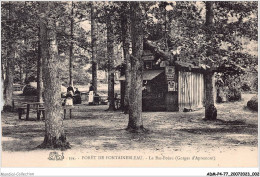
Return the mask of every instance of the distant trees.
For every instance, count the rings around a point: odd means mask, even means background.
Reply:
[[[213,82],[214,72],[219,72],[223,74],[228,73],[229,76],[242,74],[249,68],[253,67],[246,64],[245,65],[245,61],[249,59],[255,63],[253,58],[247,54],[247,55],[241,53],[243,47],[241,42],[241,38],[248,38],[252,40],[256,39],[257,33],[256,23],[253,23],[248,24],[247,20],[252,19],[252,23],[256,19],[256,7],[257,5],[253,2],[247,3],[249,2],[206,2],[206,11],[205,34],[205,39],[207,39],[203,43],[206,49],[206,57],[203,62],[210,67],[210,68],[205,71],[208,72],[204,75],[205,79],[206,86],[205,109],[205,119],[213,119],[206,113],[209,113],[209,108],[214,105],[213,90],[213,86],[215,83]],[[240,88],[233,88],[230,84],[230,89],[233,89],[236,93]]]
[[[13,9],[14,7],[13,13],[15,20],[10,23],[14,29],[12,32],[17,45],[14,48],[15,55],[14,66],[14,82],[24,84],[30,82],[35,82],[37,77],[38,44],[38,29],[39,31],[38,23],[34,23],[37,21],[37,16],[38,2],[11,2]],[[79,22],[83,16],[78,10],[80,5],[83,6],[82,4],[77,3],[77,6],[74,7],[74,10],[77,15],[74,15],[73,19],[75,22],[73,26],[74,32],[78,34],[71,40],[71,23],[64,23],[71,20],[71,5],[67,3],[60,3],[63,7],[62,15],[63,23],[58,24],[57,31],[57,35],[59,55],[62,55],[62,65],[67,65],[61,71],[62,80],[64,84],[69,84],[69,63],[70,49],[71,43],[74,43],[74,48],[73,50],[75,55],[72,57],[76,58],[74,63],[75,67],[81,68],[80,65],[82,63],[88,63],[90,58],[87,54],[89,49],[90,49],[90,45],[86,38],[87,38],[88,33],[86,32],[80,27]],[[6,30],[8,27],[7,21],[8,15],[8,2],[2,2],[2,16],[3,20],[2,25],[3,32],[2,33],[3,65],[1,65],[4,72],[3,73],[2,77],[5,77],[5,70],[7,65],[7,61],[5,56],[7,56],[7,45],[8,39],[7,34],[8,30]],[[74,75],[75,75],[75,71],[72,71]],[[78,78],[78,74],[74,77]],[[85,73],[79,72],[83,75]],[[85,32],[80,32],[83,30]],[[79,60],[84,60],[83,62]]]
[[[13,85],[14,81],[15,53],[15,45],[16,41],[15,36],[15,28],[16,26],[14,10],[15,6],[12,2],[8,2],[8,4],[6,4],[7,11],[5,11],[7,17],[5,23],[6,26],[3,26],[3,30],[2,34],[4,38],[9,40],[4,41],[7,43],[6,48],[6,58],[2,58],[6,63],[5,72],[6,72],[5,76],[4,85],[4,101],[5,99],[4,106],[4,110],[8,110],[7,111],[11,110],[12,106]]]

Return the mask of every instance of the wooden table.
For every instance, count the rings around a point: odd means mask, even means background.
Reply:
[[[45,119],[45,110],[43,104],[45,103],[41,102],[26,102],[28,103],[23,103],[27,106],[23,106],[19,108],[18,109],[18,116],[20,120],[21,118],[23,113],[26,108],[26,120],[29,120],[30,111],[31,109],[35,109],[37,112],[37,120],[40,120],[41,112],[43,116],[43,119]],[[84,107],[81,103],[81,105],[74,105],[70,106],[66,105],[67,106],[62,106],[62,108],[64,111],[64,120],[66,117],[66,110],[68,109],[70,113],[70,120],[72,116],[71,115],[72,109],[77,109],[85,107],[85,104]]]
[[[37,120],[40,120],[40,116],[42,112],[43,116],[43,119],[45,119],[45,112],[43,104],[45,103],[42,102],[29,102],[25,103],[27,104],[26,119],[27,120],[29,120],[29,115],[31,107],[32,109],[36,109],[37,113]]]
[[[18,97],[18,95],[14,95],[12,100],[12,104],[13,110],[17,107],[21,106],[22,105],[26,105],[27,102],[37,102],[37,97],[35,96],[23,96],[19,95]]]

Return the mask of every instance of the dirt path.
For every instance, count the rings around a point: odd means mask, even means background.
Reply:
[[[244,108],[247,98],[244,101],[231,103],[227,103],[216,105],[218,110],[218,120],[214,122],[203,121],[204,109],[188,113],[178,112],[143,112],[144,127],[150,131],[144,134],[135,134],[125,131],[128,119],[128,116],[120,112],[105,112],[106,106],[86,106],[87,109],[72,113],[72,119],[65,119],[64,124],[68,140],[72,144],[72,149],[67,151],[74,154],[78,152],[85,153],[120,153],[138,152],[147,155],[151,153],[162,154],[173,154],[177,152],[182,154],[191,153],[227,153],[247,151],[257,153],[258,127],[258,123],[257,112],[253,112]],[[44,121],[18,121],[17,114],[11,113],[2,113],[2,147],[3,151],[14,152],[24,152],[29,151],[34,152],[45,151],[43,150],[35,150],[35,147],[43,141],[44,133]]]

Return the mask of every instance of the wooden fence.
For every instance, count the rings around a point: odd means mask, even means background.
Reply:
[[[185,108],[189,108],[194,109],[194,108],[203,107],[204,93],[204,83],[203,74],[199,73],[189,72],[179,71],[178,82],[178,100],[179,108],[181,109],[185,107]]]

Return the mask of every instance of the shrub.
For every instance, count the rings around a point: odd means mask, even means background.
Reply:
[[[34,87],[30,85],[26,85],[23,89],[23,95],[28,96],[36,96],[37,94],[37,88]]]
[[[243,83],[241,87],[242,90],[245,91],[250,91],[251,89],[248,83]]]
[[[231,88],[228,90],[227,97],[228,101],[240,101],[241,99],[241,93],[240,89],[236,88]]]
[[[252,97],[247,103],[247,107],[255,111],[258,111],[258,97],[256,96]]]

